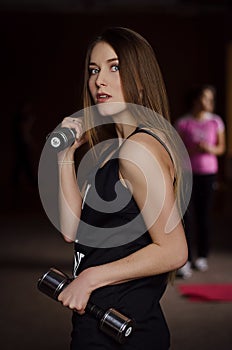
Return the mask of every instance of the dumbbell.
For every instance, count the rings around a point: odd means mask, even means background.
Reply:
[[[118,311],[113,308],[109,308],[109,309],[105,311],[98,306],[89,301],[86,306],[86,312],[92,316],[99,321],[99,328],[105,333],[111,337],[116,341],[121,344],[125,343],[128,337],[132,335],[135,327],[135,321],[122,314]],[[67,287],[73,279],[66,274],[59,270],[55,268],[50,268],[38,281],[37,288],[42,292],[53,299],[57,301],[59,295],[65,287]]]
[[[61,127],[54,130],[54,131],[47,135],[46,140],[47,138],[47,144],[55,151],[59,152],[62,150],[63,150],[74,143],[76,135],[76,129]]]

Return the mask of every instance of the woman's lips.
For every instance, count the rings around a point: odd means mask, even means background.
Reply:
[[[96,95],[97,103],[101,103],[108,102],[108,101],[111,96],[107,94],[103,93],[99,93]]]

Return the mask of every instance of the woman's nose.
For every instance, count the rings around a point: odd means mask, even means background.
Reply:
[[[105,86],[107,85],[106,80],[106,79],[105,75],[103,71],[100,71],[98,74],[96,81],[96,85],[99,87],[101,86]]]

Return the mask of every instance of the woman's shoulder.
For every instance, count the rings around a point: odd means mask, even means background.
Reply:
[[[143,163],[146,158],[148,161],[152,161],[152,157],[153,157],[160,162],[165,163],[170,165],[170,162],[172,162],[172,154],[171,147],[169,144],[168,139],[164,132],[153,128],[141,127],[127,139],[125,141],[120,149],[119,155],[119,159],[126,159],[130,161],[133,159],[137,161],[141,160]]]
[[[225,127],[224,123],[221,117],[217,114],[212,113],[208,113],[207,116],[207,120],[212,121],[217,124],[216,125],[219,132],[220,131],[224,131]]]
[[[149,147],[153,146],[158,143],[165,147],[167,147],[168,140],[166,135],[165,132],[154,128],[150,128],[145,126],[141,126],[126,140],[125,144],[131,141],[142,145],[149,148]]]

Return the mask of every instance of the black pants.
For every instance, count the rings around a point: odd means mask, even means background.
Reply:
[[[188,260],[191,261],[192,259],[192,237],[195,229],[196,234],[196,238],[197,252],[198,257],[207,257],[209,253],[210,245],[209,241],[211,230],[211,224],[212,218],[210,214],[213,198],[214,189],[214,185],[216,180],[216,174],[204,175],[199,175],[193,174],[193,185],[192,194],[189,206],[184,218],[186,236],[188,244]]]

